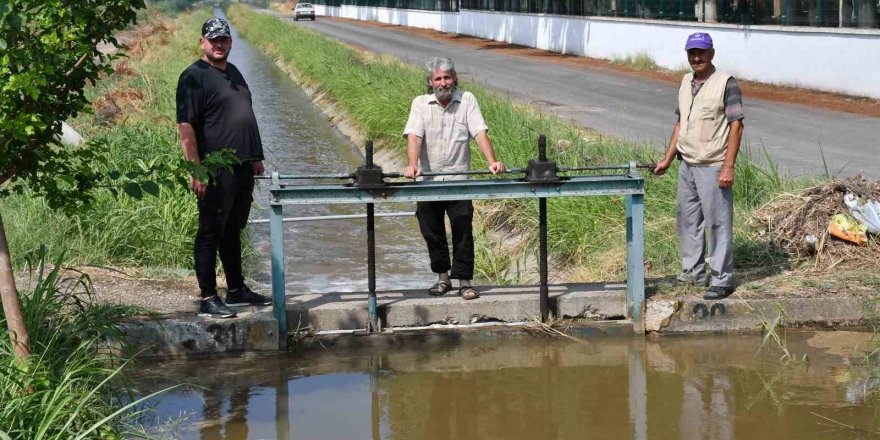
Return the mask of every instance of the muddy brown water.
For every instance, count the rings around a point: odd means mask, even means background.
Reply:
[[[876,405],[865,395],[870,383],[848,380],[852,353],[870,335],[850,332],[789,334],[789,350],[799,356],[806,354],[810,362],[782,364],[779,351],[771,348],[758,352],[761,340],[758,335],[665,337],[656,340],[605,338],[591,339],[588,344],[546,339],[492,340],[357,351],[315,350],[285,355],[230,357],[182,361],[155,362],[141,370],[139,390],[144,393],[180,383],[199,384],[170,391],[157,399],[150,425],[174,432],[183,439],[218,440],[273,439],[662,439],[845,439],[876,438],[866,431],[879,431]]]

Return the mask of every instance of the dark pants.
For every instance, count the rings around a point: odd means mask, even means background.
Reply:
[[[222,170],[218,173],[211,184],[207,186],[205,196],[198,200],[199,218],[199,225],[195,240],[195,269],[202,297],[207,297],[216,294],[216,257],[218,252],[224,269],[228,289],[236,289],[244,286],[244,278],[242,272],[242,253],[240,235],[247,223],[252,200],[252,194],[254,186],[254,173],[251,163],[244,163],[233,168],[233,172]]]
[[[432,272],[437,273],[444,273],[451,269],[450,278],[455,279],[471,280],[473,276],[474,258],[474,245],[472,224],[473,212],[473,206],[470,200],[457,201],[418,202],[416,212],[421,232],[427,244]],[[449,216],[452,232],[453,257],[451,265],[444,221],[444,214]]]

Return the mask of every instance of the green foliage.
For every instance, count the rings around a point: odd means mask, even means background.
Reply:
[[[82,203],[88,200],[88,191],[97,179],[91,164],[103,161],[99,151],[88,146],[81,148],[64,148],[54,139],[61,134],[61,122],[82,112],[88,103],[83,89],[111,70],[109,62],[115,57],[106,55],[96,48],[101,43],[118,44],[112,34],[136,20],[136,9],[145,7],[143,0],[84,0],[73,2],[57,0],[7,0],[0,2],[0,76],[2,80],[0,99],[0,184],[15,175],[20,183],[3,189],[0,195],[12,190],[23,191],[26,184],[34,193],[45,196],[52,207]]]
[[[137,404],[118,385],[125,382],[123,371],[126,361],[120,355],[120,350],[109,350],[108,340],[121,341],[119,322],[131,311],[123,306],[96,305],[92,297],[89,280],[86,275],[62,271],[59,258],[52,269],[45,268],[45,252],[38,257],[36,270],[32,273],[33,287],[21,295],[22,308],[34,355],[27,361],[17,360],[13,354],[4,314],[0,313],[0,403],[0,426],[5,434],[0,434],[0,438],[36,440],[62,440],[86,438],[95,439],[123,439],[119,426],[137,416],[133,409]],[[115,388],[109,385],[111,380],[115,381]]]
[[[96,176],[88,209],[54,211],[46,200],[29,190],[0,199],[11,248],[18,261],[37,252],[41,244],[48,244],[50,249],[65,249],[65,263],[183,268],[191,266],[193,239],[197,225],[196,203],[188,184],[189,173],[203,178],[209,171],[236,161],[227,151],[205,158],[201,168],[182,159],[175,124],[175,86],[180,72],[197,58],[197,44],[201,23],[210,16],[206,9],[194,14],[182,14],[175,23],[166,22],[154,14],[144,14],[142,25],[164,29],[175,28],[170,40],[157,33],[151,38],[140,42],[143,56],[126,61],[125,73],[109,76],[86,90],[91,99],[124,91],[143,96],[143,100],[123,109],[124,119],[101,122],[87,113],[69,122],[96,146],[104,160],[91,163]]]

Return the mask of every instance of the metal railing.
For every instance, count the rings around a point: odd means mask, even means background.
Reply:
[[[523,175],[518,178],[502,178],[470,180],[387,182],[386,178],[403,177],[398,173],[383,173],[380,167],[374,166],[372,141],[367,141],[365,165],[350,174],[308,175],[288,175],[275,172],[271,174],[270,220],[272,291],[281,344],[286,347],[287,326],[284,253],[283,206],[294,204],[366,204],[366,221],[368,273],[368,332],[380,331],[383,326],[379,319],[376,291],[375,248],[375,204],[379,203],[518,198],[537,198],[539,202],[539,232],[540,312],[542,320],[547,320],[549,313],[547,246],[547,198],[578,196],[624,196],[626,200],[627,283],[627,317],[639,325],[643,319],[644,293],[644,179],[638,175],[638,168],[652,168],[654,165],[640,165],[634,162],[626,165],[608,165],[570,168],[558,167],[546,158],[546,138],[541,134],[538,144],[539,156],[524,168],[511,169],[505,173]],[[302,179],[351,180],[347,183],[316,184],[295,182]],[[623,174],[601,175],[566,175],[562,174],[619,170]],[[422,175],[489,174],[484,170],[454,173],[442,172],[427,172]]]

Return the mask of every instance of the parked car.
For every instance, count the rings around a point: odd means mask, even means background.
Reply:
[[[313,5],[309,3],[298,3],[294,8],[294,20],[296,21],[302,18],[310,18],[313,22],[315,19],[315,10]]]

